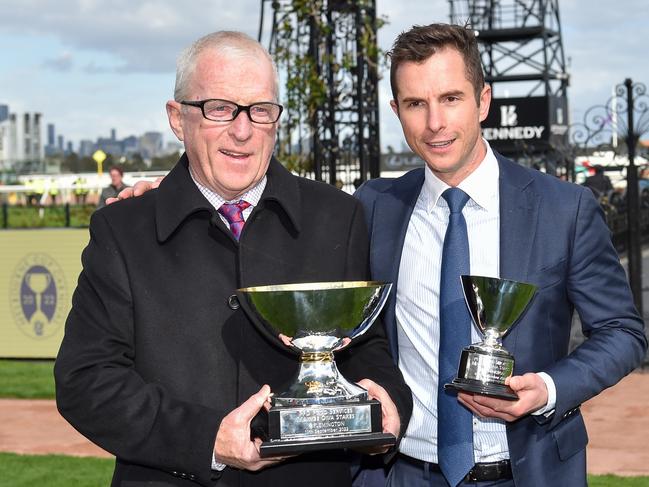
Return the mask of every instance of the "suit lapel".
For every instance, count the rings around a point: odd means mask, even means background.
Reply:
[[[409,220],[420,192],[424,179],[424,170],[414,170],[397,180],[385,191],[376,197],[372,219],[371,248],[370,264],[373,279],[394,283],[387,303],[384,316],[386,329],[392,354],[396,362],[398,355],[398,348],[395,312],[397,284],[402,251]]]
[[[497,154],[500,171],[499,191],[500,195],[500,277],[506,279],[527,282],[531,254],[536,234],[540,197],[533,189],[532,184],[533,180],[527,170]],[[518,327],[516,325],[505,338],[505,347],[515,355]]]

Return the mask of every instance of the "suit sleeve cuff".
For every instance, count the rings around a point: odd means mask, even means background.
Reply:
[[[228,465],[221,463],[217,462],[213,452],[212,458],[212,462],[211,469],[215,471],[223,471],[226,467]]]
[[[533,416],[543,415],[547,417],[551,416],[554,412],[556,405],[556,388],[555,384],[553,380],[547,373],[543,372],[538,372],[537,374],[544,382],[546,386],[548,393],[548,398],[547,402],[545,406],[531,413]]]

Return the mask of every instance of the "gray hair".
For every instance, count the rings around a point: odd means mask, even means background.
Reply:
[[[279,100],[279,78],[276,65],[269,53],[260,43],[244,33],[233,31],[218,31],[200,38],[182,52],[177,60],[176,77],[174,95],[175,101],[182,101],[187,99],[187,85],[194,72],[199,55],[206,50],[213,50],[219,53],[238,58],[253,56],[265,57],[270,63],[273,69],[275,90],[274,91],[275,101]]]

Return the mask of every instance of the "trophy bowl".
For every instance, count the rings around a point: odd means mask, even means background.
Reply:
[[[484,340],[464,348],[461,354],[457,377],[450,384],[445,384],[445,388],[485,395],[514,401],[519,398],[505,382],[513,373],[515,361],[513,355],[502,346],[502,339],[517,322],[532,299],[537,289],[534,285],[506,279],[463,275],[461,279],[465,298],[472,320],[484,336]]]
[[[337,282],[303,283],[240,288],[237,293],[244,308],[257,315],[261,322],[288,347],[296,348],[300,352],[299,364],[295,378],[287,389],[273,395],[267,423],[256,432],[262,437],[261,456],[292,454],[321,449],[364,447],[395,444],[396,437],[382,432],[382,419],[380,402],[370,399],[365,389],[345,379],[338,370],[334,358],[334,351],[344,348],[353,340],[366,332],[378,316],[388,297],[391,284],[373,281],[343,281]]]

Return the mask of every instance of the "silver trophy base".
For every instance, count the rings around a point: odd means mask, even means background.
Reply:
[[[259,448],[262,457],[296,454],[311,451],[345,448],[357,448],[374,447],[387,445],[392,446],[397,442],[394,435],[382,432],[382,415],[380,403],[374,399],[365,401],[298,407],[272,407],[268,413],[268,429],[266,438]]]
[[[362,448],[396,444],[395,435],[382,433],[382,413],[380,401],[368,399],[368,394],[365,389],[348,381],[339,373],[331,352],[303,352],[297,377],[289,388],[271,399],[272,406],[268,412],[267,423],[259,436],[263,441],[260,448],[261,457],[289,455],[310,451],[341,448]]]
[[[487,383],[475,380],[456,378],[450,383],[444,385],[444,389],[452,389],[458,391],[472,393],[508,400],[518,400],[518,397],[510,387],[506,385]]]
[[[496,348],[483,344],[475,344],[463,349],[461,354],[457,377],[450,383],[444,385],[445,389],[452,389],[509,400],[516,400],[519,398],[510,387],[505,384],[507,377],[511,376],[514,368],[514,357],[508,352],[501,348]]]

